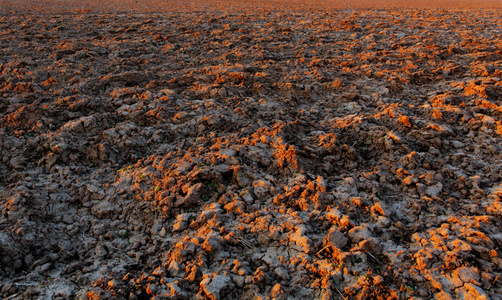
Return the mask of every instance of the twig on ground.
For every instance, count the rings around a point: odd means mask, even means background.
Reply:
[[[377,258],[368,251],[366,250],[365,252],[369,255],[377,262],[380,264],[382,264]]]
[[[328,246],[330,245],[326,246],[317,252],[316,255],[318,255],[324,250],[325,250],[331,246]]]
[[[343,295],[340,290],[336,287],[335,288],[339,294],[342,298],[342,299],[347,300],[347,298],[343,296]]]

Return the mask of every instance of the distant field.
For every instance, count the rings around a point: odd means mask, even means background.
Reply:
[[[66,1],[36,0],[32,1],[26,0],[17,1],[11,0],[5,0],[0,3],[0,14],[13,13],[55,13],[82,12],[87,13],[124,12],[163,12],[177,10],[229,10],[236,11],[252,9],[279,9],[298,10],[321,9],[347,9],[356,8],[360,9],[375,8],[434,8],[443,9],[502,8],[502,1],[494,0],[447,0],[443,1],[435,0],[427,0],[423,1],[415,0],[355,0],[351,1],[343,0],[308,1],[302,0],[281,0],[269,1],[261,0],[247,1],[237,0],[223,1],[219,0],[201,1],[192,0],[180,1],[158,0],[105,0],[101,1],[91,0],[78,1],[74,0]]]

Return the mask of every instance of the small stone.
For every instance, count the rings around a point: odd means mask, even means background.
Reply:
[[[165,272],[164,268],[160,267],[157,267],[152,273],[153,275],[158,276],[165,276]]]
[[[168,272],[174,277],[185,277],[184,271],[180,265],[177,261],[172,261],[169,266],[168,268]]]
[[[376,275],[378,276],[374,276],[373,279],[373,284],[376,285],[380,285],[384,283],[384,278],[380,275]]]
[[[182,112],[178,112],[172,119],[173,123],[178,124],[182,123],[181,122],[181,120],[185,119],[188,115],[188,113],[184,111],[180,111]]]
[[[309,237],[306,236],[306,230],[305,226],[301,225],[302,226],[298,226],[297,230],[292,234],[290,236],[290,240],[296,244],[295,247],[298,251],[301,251],[306,253],[310,253],[311,249],[311,248],[313,244]]]
[[[476,285],[468,283],[465,283],[463,287],[458,290],[459,299],[474,299],[485,300],[489,300],[490,298],[484,291],[482,288]]]
[[[278,266],[280,267],[275,268],[274,271],[276,275],[280,278],[284,280],[289,280],[290,278],[290,276],[286,269],[283,269],[285,268]]]
[[[357,102],[349,102],[345,104],[344,107],[350,114],[354,114],[359,112],[363,109],[362,108]]]
[[[372,239],[366,239],[368,240],[363,240],[359,242],[358,247],[359,249],[372,253],[379,253],[381,250],[381,246],[380,246]]]
[[[403,179],[403,184],[408,186],[414,184],[418,182],[418,179],[413,176],[415,175],[410,175],[412,176],[407,176],[407,177]]]
[[[441,300],[452,300],[454,299],[448,292],[442,291],[437,294],[436,295],[436,299]]]
[[[25,159],[21,157],[17,156],[15,156],[10,160],[10,164],[14,169],[18,169],[19,170],[24,168],[25,164]]]
[[[472,283],[477,284],[480,278],[480,275],[476,268],[468,267],[462,267],[455,270],[454,271],[452,275],[454,277],[459,277],[463,282],[468,283]]]
[[[472,249],[472,247],[470,245],[463,241],[457,238],[457,239],[454,240],[450,242],[448,242],[448,247],[452,249],[453,251],[466,252],[466,253],[471,251]]]
[[[329,221],[334,222],[338,222],[342,217],[342,215],[338,209],[334,208],[333,208],[327,213],[326,217]]]
[[[187,161],[183,161],[179,163],[178,164],[176,169],[172,171],[172,175],[178,175],[176,176],[186,175],[195,165],[194,163]]]
[[[170,89],[163,89],[159,91],[156,96],[159,97],[165,96],[169,99],[171,99],[175,97],[176,96],[176,92]]]
[[[270,247],[267,252],[263,255],[262,260],[266,263],[271,267],[277,267],[279,263],[279,256],[277,252],[277,248],[273,247]]]
[[[348,235],[353,242],[358,242],[362,240],[366,240],[371,238],[371,234],[369,230],[367,225],[364,223],[360,226],[358,226],[351,229],[348,233]]]
[[[161,237],[165,237],[166,235],[166,231],[165,227],[162,227],[162,228],[159,233],[160,238]]]
[[[262,234],[260,234],[257,238],[257,242],[261,245],[265,247],[268,247],[269,243],[269,238],[268,238]]]
[[[87,190],[90,192],[92,201],[93,200],[100,200],[104,198],[105,196],[106,195],[104,190],[97,186],[93,184],[89,184],[88,186],[87,184]]]
[[[173,224],[173,232],[180,231],[182,231],[188,228],[188,222],[190,218],[191,215],[187,213],[183,214],[181,214],[176,217],[176,222],[177,223]]]
[[[377,232],[382,231],[382,230],[390,225],[390,219],[384,216],[379,216],[378,215],[377,220],[373,225],[373,229]]]
[[[45,157],[46,168],[49,169],[51,169],[56,163],[59,157],[60,156],[52,152]]]
[[[180,298],[185,299],[189,298],[186,292],[178,285],[180,281],[176,280],[172,282],[166,284],[166,286],[169,291],[169,293],[165,296],[168,296],[167,299],[173,299]]]
[[[243,201],[239,201],[235,200],[234,201],[226,204],[225,205],[224,207],[227,212],[231,212],[236,214],[240,214],[244,212],[246,207]]]
[[[218,236],[212,233],[207,237],[207,238],[202,245],[202,248],[209,253],[214,252],[221,248],[220,241],[221,237]]]
[[[119,209],[120,208],[116,205],[107,201],[101,201],[94,205],[91,209],[91,213],[95,215],[100,218],[103,218],[111,216],[117,213]]]
[[[440,194],[443,188],[443,187],[442,183],[439,182],[435,185],[427,187],[426,191],[425,191],[427,195],[432,196],[438,197]]]
[[[245,277],[243,276],[238,275],[234,275],[232,276],[233,282],[238,286],[236,287],[242,288],[245,284]]]
[[[216,300],[221,299],[225,297],[224,292],[230,289],[233,285],[232,281],[230,277],[225,275],[216,275],[215,277],[203,279],[200,285],[206,294],[211,300]]]
[[[281,285],[278,283],[276,284],[275,284],[271,291],[271,292],[270,296],[273,298],[286,299],[285,296],[285,292]]]
[[[411,127],[412,125],[409,117],[407,116],[401,115],[403,116],[400,116],[398,120],[406,127]]]
[[[217,125],[220,121],[220,117],[217,115],[211,115],[207,117],[205,117],[205,119],[206,121],[209,126],[213,126]]]
[[[259,199],[265,199],[268,195],[270,191],[271,185],[271,183],[265,180],[257,180],[252,183],[254,189],[254,193],[258,196]]]
[[[332,247],[336,249],[340,249],[344,248],[347,244],[348,243],[348,239],[344,234],[339,231],[333,231],[329,233],[328,234],[326,238],[326,242]]]
[[[108,256],[108,251],[100,244],[98,244],[95,248],[95,254],[96,256],[101,258],[106,256],[107,254]]]
[[[8,295],[13,294],[17,291],[17,289],[13,283],[7,283],[3,285],[2,288],[1,292]]]
[[[347,227],[351,225],[351,223],[349,217],[347,215],[343,215],[343,216],[339,221],[339,225],[343,227]]]
[[[498,185],[491,188],[491,192],[495,195],[497,195],[501,197],[502,197],[502,183]]]
[[[49,271],[52,267],[52,263],[50,262],[44,264],[40,267],[39,272],[40,273],[45,273]]]
[[[238,185],[243,188],[246,187],[250,186],[252,182],[250,178],[243,168],[239,167],[240,168],[235,168],[234,171],[233,176]]]
[[[200,215],[199,220],[203,222],[207,222],[208,220],[221,213],[222,213],[221,204],[217,203],[213,203],[207,207],[202,211]]]
[[[421,297],[425,297],[424,298],[429,296],[429,293],[427,289],[425,288],[418,288],[416,291],[417,295]]]
[[[183,190],[187,193],[186,196],[177,201],[175,204],[176,207],[185,206],[190,206],[195,204],[201,200],[201,196],[200,193],[203,187],[203,184],[199,182],[199,183],[185,187],[184,185]]]
[[[157,291],[157,286],[154,284],[149,284],[146,289],[147,294],[150,295],[155,295]]]
[[[384,216],[386,215],[385,211],[380,202],[376,202],[370,209],[374,217],[377,218],[379,216]]]
[[[245,190],[241,196],[244,201],[244,202],[249,204],[253,203],[254,199],[254,198],[251,192],[247,190]]]
[[[459,149],[464,147],[464,143],[454,140],[456,141],[453,141],[451,142],[455,148]]]

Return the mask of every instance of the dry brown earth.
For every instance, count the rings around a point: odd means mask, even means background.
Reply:
[[[495,2],[483,2],[483,9],[467,9],[465,5],[481,5],[475,1],[463,1],[453,10],[401,8],[393,1],[388,9],[322,10],[293,1],[287,9],[274,2],[266,6],[253,1],[253,10],[236,2],[224,10],[221,1],[202,11],[196,6],[170,7],[164,12],[109,13],[115,2],[83,2],[79,8],[73,1],[51,7],[45,2],[30,2],[32,14],[23,13],[22,2],[4,1],[0,26],[0,298],[9,299],[501,299],[502,281],[502,136],[502,12],[491,8]],[[149,2],[149,8],[164,4]],[[134,5],[123,1],[124,9]]]

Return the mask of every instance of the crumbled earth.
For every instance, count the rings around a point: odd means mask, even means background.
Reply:
[[[246,11],[239,13],[212,11],[135,14],[95,14],[1,15],[0,23],[0,297],[7,299],[348,299],[501,299],[502,274],[502,10],[461,10],[389,9],[375,10]]]

